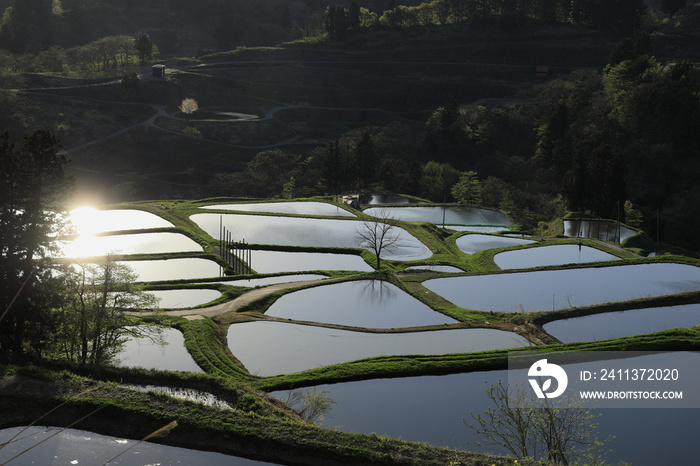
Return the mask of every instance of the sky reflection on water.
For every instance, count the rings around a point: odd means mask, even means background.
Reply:
[[[657,263],[591,268],[571,269],[439,278],[423,282],[424,286],[460,307],[487,311],[516,312],[544,311],[621,301],[652,296],[659,296],[700,290],[700,271],[697,267],[681,264]]]
[[[228,345],[232,352],[246,367],[251,373],[263,376],[285,374],[374,356],[412,354],[438,354],[470,352],[526,346],[530,343],[524,338],[514,333],[492,329],[456,329],[403,333],[369,333],[270,321],[258,321],[230,325],[228,332]]]
[[[267,311],[266,315],[276,317],[360,327],[377,328],[394,328],[433,325],[458,322],[453,319],[437,312],[392,284],[378,280],[358,280],[314,287],[286,294],[278,299]]]
[[[543,326],[546,331],[563,342],[576,342],[601,340],[649,333],[672,328],[690,328],[700,324],[700,304],[690,304],[678,306],[650,308],[605,313],[556,321],[548,323]]]

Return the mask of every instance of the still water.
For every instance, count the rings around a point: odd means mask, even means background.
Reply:
[[[406,378],[381,379],[316,386],[336,402],[324,422],[324,426],[350,432],[374,433],[381,435],[476,451],[506,454],[506,450],[496,446],[479,446],[475,443],[483,440],[467,424],[476,425],[471,416],[493,406],[486,394],[486,387],[508,379],[507,370]],[[686,465],[697,464],[697,440],[700,436],[700,409],[623,408],[592,410],[601,416],[597,418],[599,438],[616,437],[606,445],[605,450],[613,450],[603,457],[610,465],[625,460],[635,466]],[[678,353],[669,353],[668,357],[661,367],[673,367]],[[287,398],[288,390],[270,393],[283,400]],[[700,356],[695,352],[693,360],[700,366]],[[690,353],[679,353],[684,357]]]
[[[173,224],[156,215],[149,212],[139,210],[127,209],[100,210],[89,207],[82,207],[70,211],[70,218],[77,231],[78,234],[92,234],[113,231],[159,228],[175,227]]]
[[[234,241],[245,241],[250,244],[261,244],[312,247],[363,247],[359,233],[363,228],[364,222],[350,220],[305,218],[301,217],[280,217],[260,215],[232,214],[195,214],[189,218],[196,223],[212,237],[218,239],[221,221],[226,229],[231,232]],[[421,242],[403,229],[396,227],[389,233],[398,239],[395,250],[382,255],[383,259],[404,260],[413,260],[426,259],[432,255],[431,251]]]
[[[155,281],[182,280],[204,278],[214,278],[222,276],[222,271],[220,266],[212,260],[196,258],[174,258],[176,259],[158,260],[128,261],[118,262],[131,268],[137,274],[137,281],[144,282]]]
[[[320,286],[288,293],[278,299],[267,311],[266,315],[282,318],[329,323],[339,325],[374,328],[391,328],[436,325],[446,323],[454,323],[458,321],[437,312],[392,284],[378,280],[359,280]]]
[[[630,229],[618,224],[617,222],[602,220],[564,220],[564,235],[571,237],[578,237],[597,238],[605,241],[618,242],[622,242],[638,233],[634,230]]]
[[[455,266],[439,265],[419,265],[415,266],[408,267],[404,270],[411,271],[420,270],[424,270],[445,273],[460,273],[464,271]]]
[[[575,264],[602,261],[607,261],[618,260],[618,257],[595,248],[581,245],[554,245],[508,251],[499,253],[494,256],[495,263],[503,270],[510,269],[519,269],[569,264]]]
[[[492,235],[480,234],[470,234],[459,237],[456,241],[456,244],[461,251],[470,254],[474,254],[483,250],[529,244],[533,243],[533,240]]]
[[[508,218],[499,212],[491,210],[464,206],[447,207],[437,206],[414,206],[412,207],[372,207],[364,210],[363,213],[374,216],[383,216],[388,215],[399,220],[409,222],[425,222],[437,224],[476,225],[510,225]]]
[[[111,254],[135,254],[189,252],[203,252],[203,247],[185,235],[177,233],[162,232],[160,233],[145,233],[102,236],[82,235],[63,247],[63,256],[68,257],[78,257],[105,256]]]
[[[217,453],[175,447],[103,435],[76,429],[63,429],[55,427],[32,426],[18,436],[18,440],[0,449],[0,463],[4,464],[19,454],[22,454],[10,464],[25,465],[99,465],[107,462],[111,465],[132,466],[158,465],[167,466],[185,465],[244,466],[275,464],[246,459]],[[18,433],[22,428],[17,427],[0,430],[0,444],[8,441]]]
[[[218,290],[204,289],[177,289],[175,290],[164,290],[148,291],[148,294],[152,294],[159,299],[158,307],[164,309],[179,309],[193,307],[205,304],[215,300],[222,296]]]
[[[649,308],[605,313],[556,321],[545,324],[543,328],[552,335],[563,342],[575,342],[601,340],[649,333],[672,328],[690,328],[700,324],[700,304],[690,304],[677,306]]]
[[[410,354],[438,354],[470,352],[526,346],[530,343],[518,334],[492,329],[456,329],[399,333],[369,333],[270,321],[258,321],[230,325],[228,332],[228,345],[234,356],[242,362],[251,373],[263,376],[286,374],[314,368],[376,356]]]
[[[309,252],[290,252],[282,251],[250,250],[251,256],[250,266],[258,273],[301,272],[306,271],[323,270],[373,271],[360,255]]]
[[[372,195],[368,203],[370,205],[385,205],[400,204],[421,203],[404,196],[388,194],[376,194]]]
[[[319,216],[327,216],[356,217],[356,215],[342,208],[332,204],[317,202],[264,202],[262,203],[232,204],[221,204],[205,206],[200,208],[207,209],[226,210],[248,212],[274,213],[300,215]]]
[[[247,278],[213,282],[226,285],[244,287],[255,287],[283,283],[288,283],[302,281],[327,279],[329,276],[318,274],[295,274],[293,275],[283,275],[270,277],[256,278]]]
[[[545,311],[613,302],[653,296],[669,295],[684,292],[700,290],[700,268],[683,264],[658,263],[619,266],[496,274],[462,277],[450,277],[428,280],[422,283],[427,288],[459,306],[469,309],[504,312],[535,311]]]
[[[118,366],[127,367],[142,367],[148,369],[197,372],[203,372],[195,362],[184,346],[184,336],[176,329],[165,327],[157,327],[153,336],[165,343],[163,344],[148,337],[130,337],[116,357]]]

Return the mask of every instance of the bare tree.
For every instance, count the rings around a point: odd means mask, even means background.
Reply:
[[[332,405],[337,403],[331,397],[325,396],[329,391],[319,390],[315,387],[306,391],[293,391],[289,392],[286,402],[291,408],[296,410],[301,417],[312,422],[317,423],[323,422],[325,415],[331,410]]]
[[[470,425],[463,419],[466,425],[484,438],[487,444],[503,446],[518,458],[528,458],[566,465],[576,457],[594,457],[606,440],[601,441],[595,437],[597,425],[593,420],[598,416],[580,407],[557,408],[550,405],[543,407],[524,407],[528,398],[524,389],[520,387],[505,387],[500,380],[496,385],[490,385],[487,389],[487,395],[495,405],[482,413],[471,414],[477,425]]]
[[[392,252],[397,249],[400,237],[397,231],[398,221],[385,211],[380,211],[377,215],[370,219],[363,221],[362,227],[356,231],[360,241],[360,246],[369,249],[375,254],[377,262],[377,269],[381,268],[381,254],[384,252]]]

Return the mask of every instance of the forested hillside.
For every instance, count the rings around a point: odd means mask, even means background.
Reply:
[[[698,56],[699,3],[667,0],[645,4],[639,0],[436,0],[428,3],[361,1],[340,4],[328,1],[148,0],[1,0],[4,13],[0,28],[1,80],[3,88],[32,88],[33,93],[2,92],[2,124],[16,136],[36,128],[49,128],[61,138],[76,171],[91,188],[105,190],[104,200],[221,195],[276,197],[306,196],[362,189],[383,189],[417,195],[436,201],[474,202],[510,211],[523,228],[538,229],[570,210],[627,221],[671,242],[697,251],[695,212],[700,205],[695,183],[700,167],[697,160],[700,80],[692,58]],[[169,63],[169,78],[159,81],[139,75],[157,61]],[[212,110],[248,114],[247,121],[211,119]],[[179,112],[184,98],[197,99],[202,117]],[[116,84],[93,87],[85,85],[116,80]]]

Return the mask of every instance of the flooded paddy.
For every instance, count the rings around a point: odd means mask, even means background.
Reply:
[[[265,314],[275,317],[359,327],[378,328],[392,328],[434,325],[458,322],[453,319],[437,312],[392,284],[378,280],[360,280],[313,287],[285,294],[272,304]]]
[[[372,207],[364,210],[363,213],[374,216],[388,215],[399,220],[409,222],[425,222],[437,224],[456,225],[510,225],[508,218],[499,212],[491,210],[465,206],[441,207],[443,206],[412,206],[408,207]]]
[[[497,446],[478,446],[476,442],[485,440],[464,424],[462,417],[470,424],[476,425],[470,415],[480,413],[493,406],[486,394],[486,387],[508,379],[507,370],[406,378],[378,379],[362,381],[320,385],[316,387],[336,402],[322,425],[350,432],[374,433],[407,440],[427,442],[431,444],[507,455],[507,450]],[[697,439],[700,434],[700,409],[627,408],[591,410],[602,415],[594,420],[598,425],[599,438],[616,437],[605,445],[604,451],[613,450],[602,457],[611,465],[625,460],[636,466],[657,466],[663,464],[687,464],[689,458],[695,457]],[[697,367],[700,362],[699,353],[667,353],[656,359],[641,359],[640,367],[653,360],[652,367],[676,367],[679,363],[686,367]],[[270,393],[283,400],[287,398],[288,390]],[[657,429],[649,426],[664,426]]]
[[[660,296],[700,290],[700,268],[682,264],[658,263],[606,267],[541,271],[461,277],[450,277],[428,280],[422,283],[427,288],[463,308],[498,312],[547,311],[635,299],[654,296]]]
[[[116,357],[118,367],[141,367],[149,369],[196,372],[203,372],[195,362],[184,346],[184,337],[178,330],[167,327],[158,327],[147,329],[153,337],[130,337]],[[155,338],[162,340],[165,344],[159,343]]]
[[[297,274],[293,275],[285,275],[260,278],[238,279],[213,282],[231,286],[252,287],[265,286],[274,284],[295,282],[299,281],[316,280],[320,280],[329,278],[328,276],[319,274]]]
[[[234,214],[195,214],[189,218],[196,223],[211,236],[217,239],[219,235],[220,221],[223,220],[223,226],[230,231],[235,241],[245,240],[248,244],[264,244],[309,247],[362,247],[358,232],[363,228],[363,222],[358,221],[293,217],[281,217],[258,215]],[[401,228],[396,228],[391,232],[398,237],[397,247],[395,251],[382,256],[383,259],[404,260],[413,260],[426,259],[432,255],[431,251],[420,241]]]
[[[500,233],[509,231],[509,228],[506,226],[501,227],[499,226],[480,226],[458,225],[446,225],[445,229],[456,231],[476,233],[482,233],[486,234],[491,233]]]
[[[332,204],[317,202],[263,202],[261,203],[229,204],[221,204],[202,206],[201,209],[209,209],[265,213],[322,216],[356,217],[356,215],[342,208]]]
[[[70,211],[70,219],[76,229],[78,234],[91,234],[115,231],[160,228],[174,227],[173,224],[154,214],[144,211],[132,209],[122,209],[100,210],[89,207],[82,207]]]
[[[251,266],[258,273],[301,272],[315,270],[338,270],[361,271],[371,271],[374,269],[366,263],[360,255],[344,254],[304,252],[293,252],[258,250],[251,250]]]
[[[423,270],[446,273],[459,273],[464,271],[459,268],[454,266],[440,265],[420,265],[418,266],[414,266],[408,267],[404,270],[410,271]]]
[[[648,308],[598,314],[555,321],[546,324],[542,327],[552,335],[564,343],[601,340],[649,333],[672,328],[690,328],[700,324],[700,304],[691,304],[687,305]]]
[[[620,243],[637,234],[637,231],[633,230],[621,225],[616,222],[608,220],[564,220],[564,235],[570,237],[576,237],[595,238],[607,241]]]
[[[201,451],[103,435],[82,430],[40,426],[32,426],[17,436],[16,440],[0,449],[0,463],[4,464],[20,453],[29,450],[11,464],[57,465],[62,464],[97,465],[104,464],[128,466],[152,465],[173,466],[177,465],[246,466],[273,464],[211,452]],[[0,444],[7,442],[24,428],[18,427],[0,430]]]
[[[404,196],[389,194],[376,194],[372,195],[368,203],[370,205],[396,205],[405,204],[416,203],[416,201]]]
[[[423,354],[438,354],[480,351],[527,346],[530,342],[515,333],[491,329],[455,329],[400,333],[369,333],[270,321],[258,321],[230,325],[228,332],[228,345],[233,354],[242,362],[251,373],[263,376],[286,374],[333,364],[382,355]]]
[[[533,240],[518,238],[481,234],[469,234],[457,238],[456,243],[457,247],[463,252],[470,254],[474,254],[483,250],[522,245],[534,243]]]
[[[173,259],[154,260],[134,261],[121,261],[119,263],[129,266],[137,275],[137,281],[144,282],[154,281],[183,280],[203,278],[214,278],[222,276],[222,271],[220,266],[212,260],[196,258],[177,258]]]
[[[510,269],[519,269],[558,265],[588,263],[590,262],[619,260],[618,257],[595,248],[581,245],[562,244],[501,252],[494,256],[495,263],[503,270]]]
[[[193,307],[205,304],[215,300],[221,297],[221,293],[217,290],[205,289],[177,289],[173,290],[162,290],[148,291],[148,293],[153,295],[159,299],[158,307],[164,309],[177,309]]]
[[[143,233],[101,236],[83,235],[63,247],[63,256],[68,257],[79,257],[106,256],[110,254],[135,254],[189,252],[200,252],[204,250],[201,245],[181,233],[160,232],[158,233]]]

